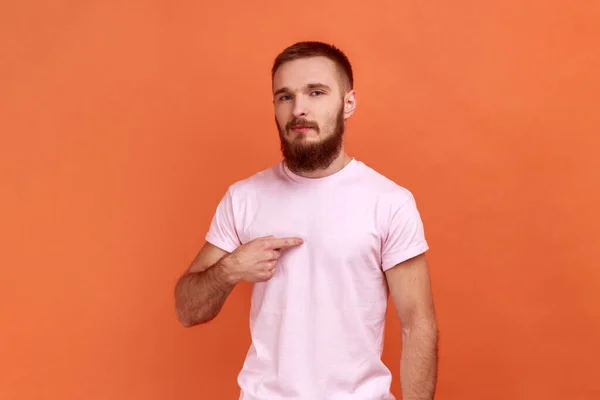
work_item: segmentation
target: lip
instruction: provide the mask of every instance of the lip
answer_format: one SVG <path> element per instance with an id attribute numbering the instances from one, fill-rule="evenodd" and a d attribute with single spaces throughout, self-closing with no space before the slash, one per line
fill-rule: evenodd
<path id="1" fill-rule="evenodd" d="M 311 130 L 313 129 L 309 127 L 299 126 L 297 127 L 293 127 L 292 130 L 296 132 L 302 133 L 309 132 L 307 131 Z"/>

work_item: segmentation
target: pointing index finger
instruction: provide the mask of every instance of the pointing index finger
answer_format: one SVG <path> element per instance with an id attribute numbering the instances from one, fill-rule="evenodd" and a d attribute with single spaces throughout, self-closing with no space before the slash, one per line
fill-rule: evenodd
<path id="1" fill-rule="evenodd" d="M 280 249 L 287 248 L 295 246 L 298 246 L 304 243 L 303 239 L 298 237 L 290 237 L 286 238 L 278 238 L 269 240 L 269 247 L 275 249 Z"/>

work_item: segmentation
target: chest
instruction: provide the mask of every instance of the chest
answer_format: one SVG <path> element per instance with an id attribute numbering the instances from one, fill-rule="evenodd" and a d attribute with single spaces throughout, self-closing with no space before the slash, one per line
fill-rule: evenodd
<path id="1" fill-rule="evenodd" d="M 381 258 L 381 248 L 384 239 L 381 224 L 377 217 L 376 202 L 370 198 L 354 196 L 350 193 L 338 192 L 314 192 L 304 193 L 283 193 L 276 197 L 268 194 L 254 196 L 245 203 L 244 219 L 239 223 L 238 232 L 242 244 L 257 238 L 272 235 L 279 238 L 290 237 L 302 237 L 306 243 L 301 250 L 294 253 L 310 252 L 304 255 L 322 264 L 333 266 L 338 265 L 345 269 L 350 267 L 379 269 Z"/>
<path id="2" fill-rule="evenodd" d="M 244 220 L 240 221 L 238 233 L 243 244 L 256 238 L 272 235 L 276 237 L 300 237 L 304 239 L 304 245 L 282 252 L 274 277 L 270 281 L 255 284 L 253 298 L 253 309 L 278 313 L 284 310 L 302 314 L 306 310 L 319 309 L 324 315 L 335 315 L 337 308 L 344 304 L 353 305 L 354 309 L 371 311 L 385 303 L 385 279 L 381 267 L 381 251 L 384 233 L 377 216 L 376 203 L 367 198 L 338 192 L 334 193 L 308 193 L 275 197 L 257 196 L 247 201 Z"/>

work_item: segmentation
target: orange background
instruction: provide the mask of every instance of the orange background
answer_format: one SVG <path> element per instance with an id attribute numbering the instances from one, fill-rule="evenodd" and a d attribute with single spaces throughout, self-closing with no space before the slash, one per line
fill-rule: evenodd
<path id="1" fill-rule="evenodd" d="M 117 1 L 3 2 L 0 11 L 0 187 L 1 261 L 0 399 L 237 399 L 236 377 L 248 346 L 249 285 L 237 287 L 219 317 L 208 325 L 185 330 L 176 322 L 172 287 L 198 250 L 218 201 L 228 185 L 276 162 L 280 156 L 272 111 L 269 70 L 275 54 L 296 40 L 317 39 L 335 43 L 348 53 L 355 69 L 358 107 L 349 124 L 347 151 L 415 193 L 426 226 L 440 329 L 439 400 L 600 399 L 600 309 L 600 155 L 600 3 L 593 1 L 510 1 L 252 2 L 224 1 Z M 384 359 L 394 374 L 393 391 L 399 396 L 399 324 L 390 307 Z"/>

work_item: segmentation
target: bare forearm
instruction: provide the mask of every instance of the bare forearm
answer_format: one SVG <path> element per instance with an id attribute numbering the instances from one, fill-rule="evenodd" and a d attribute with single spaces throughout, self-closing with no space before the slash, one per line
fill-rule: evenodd
<path id="1" fill-rule="evenodd" d="M 425 321 L 416 324 L 409 329 L 403 332 L 400 377 L 403 400 L 432 400 L 434 397 L 437 378 L 437 350 L 438 336 L 436 324 L 429 321 Z"/>
<path id="2" fill-rule="evenodd" d="M 226 299 L 235 285 L 223 271 L 220 263 L 217 263 L 206 270 L 201 272 L 191 273 L 183 277 L 178 283 L 176 289 L 176 308 L 178 317 L 180 321 L 184 326 L 189 327 L 210 321 L 219 313 Z"/>

